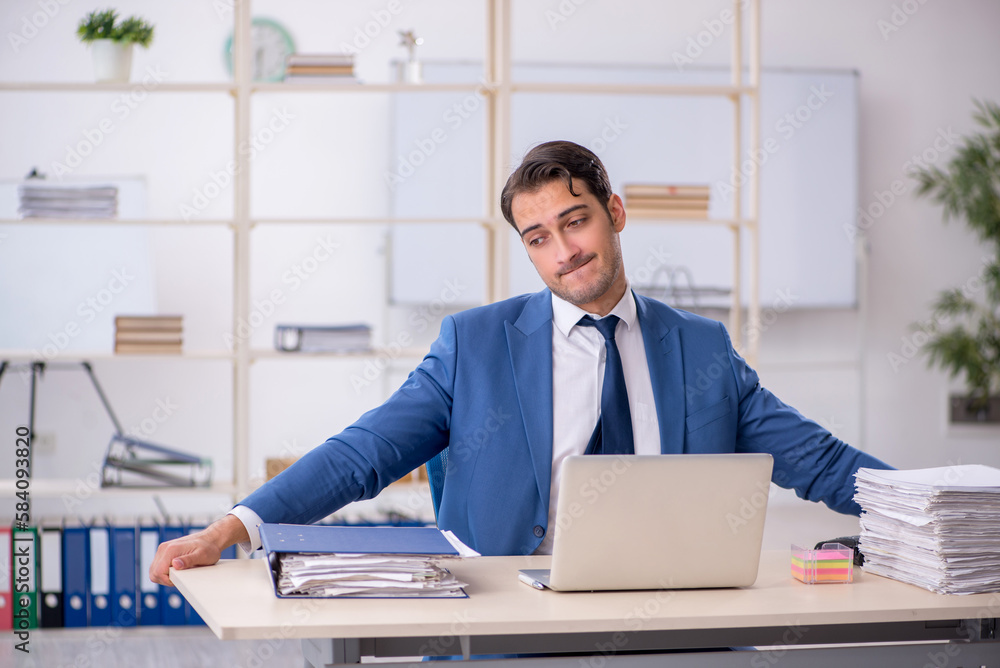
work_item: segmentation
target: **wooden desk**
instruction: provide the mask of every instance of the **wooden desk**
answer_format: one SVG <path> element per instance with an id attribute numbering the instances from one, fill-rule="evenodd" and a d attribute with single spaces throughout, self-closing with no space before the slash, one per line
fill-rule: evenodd
<path id="1" fill-rule="evenodd" d="M 313 666 L 357 662 L 360 656 L 393 656 L 560 652 L 584 652 L 602 660 L 591 668 L 603 668 L 606 662 L 622 665 L 775 666 L 817 666 L 826 663 L 825 654 L 836 653 L 838 662 L 880 666 L 1000 666 L 1000 643 L 993 640 L 1000 611 L 1000 594 L 945 596 L 859 571 L 851 585 L 805 585 L 790 577 L 788 551 L 765 552 L 755 586 L 744 589 L 563 593 L 535 590 L 517 581 L 518 568 L 547 568 L 549 557 L 487 557 L 448 563 L 456 576 L 469 583 L 467 599 L 402 600 L 373 599 L 331 600 L 275 598 L 264 560 L 221 561 L 217 566 L 170 573 L 174 582 L 220 639 L 311 639 L 302 646 Z M 734 646 L 767 647 L 763 654 L 727 651 L 668 655 L 627 654 L 636 650 L 700 648 L 726 648 Z M 519 664 L 573 662 L 566 666 L 582 667 L 577 658 L 519 660 Z M 842 646 L 823 649 L 801 647 L 832 643 Z M 861 647 L 844 647 L 845 643 L 866 643 Z"/>

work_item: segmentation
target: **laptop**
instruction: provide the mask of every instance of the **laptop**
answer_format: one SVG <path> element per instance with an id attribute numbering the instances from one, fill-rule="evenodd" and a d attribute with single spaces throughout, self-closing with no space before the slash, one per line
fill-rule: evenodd
<path id="1" fill-rule="evenodd" d="M 519 579 L 530 586 L 561 591 L 580 591 L 742 587 L 752 586 L 757 576 L 773 461 L 770 454 L 745 454 L 635 455 L 583 455 L 567 457 L 562 464 L 551 568 L 520 570 Z"/>

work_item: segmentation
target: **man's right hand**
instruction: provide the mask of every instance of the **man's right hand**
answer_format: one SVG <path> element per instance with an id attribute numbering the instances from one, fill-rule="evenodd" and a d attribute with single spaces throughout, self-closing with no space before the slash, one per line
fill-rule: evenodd
<path id="1" fill-rule="evenodd" d="M 162 543 L 158 548 L 149 570 L 150 580 L 161 585 L 174 586 L 169 577 L 169 569 L 172 567 L 178 570 L 215 564 L 220 558 L 222 550 L 236 543 L 250 541 L 242 521 L 233 515 L 227 515 L 201 531 Z"/>

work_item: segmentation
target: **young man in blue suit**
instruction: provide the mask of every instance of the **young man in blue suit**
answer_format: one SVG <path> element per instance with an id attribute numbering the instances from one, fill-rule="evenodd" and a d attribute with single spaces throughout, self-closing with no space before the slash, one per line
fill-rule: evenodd
<path id="1" fill-rule="evenodd" d="M 723 325 L 632 293 L 624 273 L 619 237 L 627 222 L 624 207 L 598 157 L 584 147 L 559 140 L 534 147 L 510 177 L 501 196 L 502 213 L 516 231 L 547 289 L 445 317 L 438 339 L 407 381 L 386 401 L 242 501 L 231 513 L 202 532 L 162 544 L 151 568 L 152 580 L 169 585 L 168 570 L 216 563 L 221 550 L 237 542 L 254 549 L 259 545 L 257 526 L 262 522 L 312 523 L 353 501 L 376 496 L 384 487 L 449 447 L 449 458 L 437 523 L 487 556 L 550 552 L 559 466 L 564 457 L 591 449 L 604 421 L 604 439 L 637 454 L 767 452 L 774 457 L 773 482 L 844 513 L 860 513 L 853 499 L 853 476 L 858 467 L 889 468 L 880 461 L 845 444 L 768 392 L 734 349 Z M 617 426 L 610 434 L 601 410 L 605 370 L 610 362 L 625 384 L 618 396 L 630 408 L 609 416 Z M 589 315 L 609 328 L 606 336 L 581 318 Z"/>

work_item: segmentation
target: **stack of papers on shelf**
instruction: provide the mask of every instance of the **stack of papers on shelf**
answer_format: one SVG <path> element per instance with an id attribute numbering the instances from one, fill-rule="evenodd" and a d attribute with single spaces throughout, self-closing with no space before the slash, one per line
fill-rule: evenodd
<path id="1" fill-rule="evenodd" d="M 29 183 L 19 187 L 20 203 L 18 213 L 24 218 L 114 218 L 117 213 L 118 188 L 114 186 L 75 186 L 48 184 L 33 178 Z"/>
<path id="2" fill-rule="evenodd" d="M 426 598 L 465 597 L 462 587 L 466 585 L 437 563 L 442 559 L 479 556 L 449 532 L 430 527 L 368 527 L 262 524 L 260 528 L 261 543 L 267 555 L 276 592 L 279 597 L 357 597 Z"/>
<path id="3" fill-rule="evenodd" d="M 371 349 L 371 326 L 364 324 L 332 325 L 327 326 L 307 325 L 284 325 L 278 324 L 275 331 L 275 349 L 284 352 L 352 352 L 367 351 Z"/>
<path id="4" fill-rule="evenodd" d="M 1000 470 L 982 465 L 960 465 L 947 467 L 903 471 L 887 471 L 861 468 L 857 474 L 855 499 L 862 508 L 860 548 L 865 557 L 864 570 L 946 594 L 967 594 L 1000 591 Z"/>

